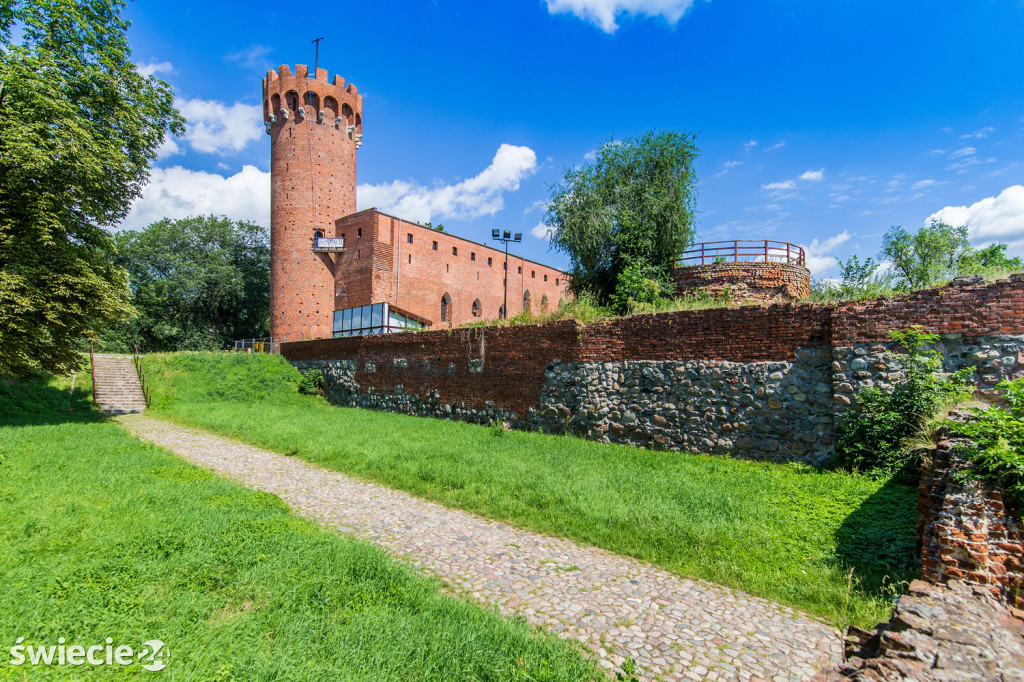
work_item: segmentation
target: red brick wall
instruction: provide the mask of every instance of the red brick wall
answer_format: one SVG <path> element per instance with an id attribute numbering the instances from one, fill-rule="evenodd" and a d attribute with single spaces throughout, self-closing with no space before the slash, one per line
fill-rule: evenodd
<path id="1" fill-rule="evenodd" d="M 297 65 L 294 77 L 288 66 L 282 65 L 263 79 L 264 118 L 277 117 L 271 128 L 271 335 L 282 341 L 330 337 L 334 299 L 333 278 L 329 269 L 311 250 L 314 229 L 321 229 L 326 237 L 334 236 L 334 219 L 355 211 L 356 159 L 355 135 L 362 132 L 362 99 L 353 85 L 346 88 L 340 76 L 328 83 L 328 71 L 321 69 L 310 79 L 306 65 Z M 352 111 L 340 125 L 335 124 L 336 113 L 341 114 L 347 105 Z M 346 123 L 358 125 L 350 137 L 345 127 Z M 318 122 L 318 107 L 325 110 L 324 119 Z M 300 118 L 297 109 L 305 106 L 305 119 Z M 315 93 L 311 107 L 306 92 Z M 286 121 L 281 112 L 282 107 L 289 113 Z"/>
<path id="2" fill-rule="evenodd" d="M 805 299 L 810 295 L 810 273 L 806 267 L 784 263 L 732 262 L 679 267 L 672 273 L 678 294 L 688 294 L 706 292 L 717 296 L 727 294 L 734 300 L 770 302 L 779 301 L 793 301 Z"/>
<path id="3" fill-rule="evenodd" d="M 343 359 L 358 361 L 357 381 L 364 392 L 395 392 L 399 385 L 403 391 L 424 398 L 434 391 L 439 391 L 442 402 L 482 409 L 491 400 L 498 409 L 511 410 L 524 417 L 529 408 L 538 405 L 545 378 L 545 368 L 554 359 L 577 360 L 579 351 L 577 327 L 573 321 L 548 324 L 432 331 L 413 333 L 342 338 L 293 343 L 282 346 L 282 353 L 289 361 Z M 477 371 L 470 371 L 470 360 L 482 360 Z"/>
<path id="4" fill-rule="evenodd" d="M 869 343 L 889 340 L 888 332 L 892 329 L 906 329 L 913 325 L 920 325 L 927 331 L 970 336 L 1024 333 L 1024 275 L 1013 275 L 1008 279 L 989 284 L 958 285 L 915 292 L 905 297 L 846 303 L 838 306 L 832 316 L 833 346 L 849 346 L 855 343 Z"/>

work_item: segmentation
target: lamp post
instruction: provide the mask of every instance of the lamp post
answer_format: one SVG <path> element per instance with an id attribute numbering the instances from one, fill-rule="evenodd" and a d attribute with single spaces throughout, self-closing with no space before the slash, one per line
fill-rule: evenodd
<path id="1" fill-rule="evenodd" d="M 505 247 L 504 284 L 504 304 L 502 317 L 508 318 L 507 293 L 508 259 L 508 246 L 509 242 L 520 243 L 522 238 L 522 233 L 515 233 L 514 238 L 509 230 L 492 229 L 492 239 L 503 243 Z"/>

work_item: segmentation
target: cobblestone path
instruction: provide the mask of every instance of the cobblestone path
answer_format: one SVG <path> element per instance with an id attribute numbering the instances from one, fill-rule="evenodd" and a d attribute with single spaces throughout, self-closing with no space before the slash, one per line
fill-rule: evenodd
<path id="1" fill-rule="evenodd" d="M 840 660 L 841 641 L 837 630 L 790 608 L 706 582 L 684 579 L 646 563 L 574 542 L 525 531 L 328 470 L 295 457 L 285 456 L 202 431 L 139 415 L 128 415 L 117 418 L 133 435 L 166 448 L 188 460 L 246 486 L 278 495 L 299 514 L 384 547 L 388 552 L 447 581 L 457 592 L 497 606 L 503 614 L 523 614 L 533 623 L 577 639 L 592 650 L 606 669 L 617 669 L 626 657 L 634 659 L 644 680 L 796 680 L 808 678 L 828 663 Z"/>

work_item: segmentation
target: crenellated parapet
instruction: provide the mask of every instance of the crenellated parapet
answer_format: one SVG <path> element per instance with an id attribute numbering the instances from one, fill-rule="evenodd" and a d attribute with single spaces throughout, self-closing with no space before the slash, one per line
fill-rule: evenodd
<path id="1" fill-rule="evenodd" d="M 296 65 L 294 76 L 288 65 L 280 65 L 276 71 L 268 71 L 262 83 L 264 120 L 266 130 L 269 135 L 275 126 L 296 125 L 302 124 L 332 126 L 355 143 L 357 149 L 362 143 L 362 97 L 352 83 L 347 85 L 342 77 L 335 75 L 333 81 L 328 81 L 328 70 L 318 68 L 315 74 L 310 74 L 307 65 Z"/>

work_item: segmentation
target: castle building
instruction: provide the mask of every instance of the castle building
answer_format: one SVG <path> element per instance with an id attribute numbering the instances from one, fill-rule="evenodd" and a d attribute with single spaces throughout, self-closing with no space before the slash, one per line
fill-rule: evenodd
<path id="1" fill-rule="evenodd" d="M 324 68 L 311 75 L 305 65 L 296 65 L 295 74 L 284 64 L 263 79 L 264 122 L 271 139 L 271 335 L 277 343 L 344 335 L 391 332 L 411 328 L 442 328 L 529 311 L 537 313 L 556 307 L 566 291 L 566 273 L 510 254 L 505 271 L 506 252 L 371 209 L 356 212 L 356 155 L 362 143 L 362 98 L 355 87 L 336 75 L 331 82 Z"/>

